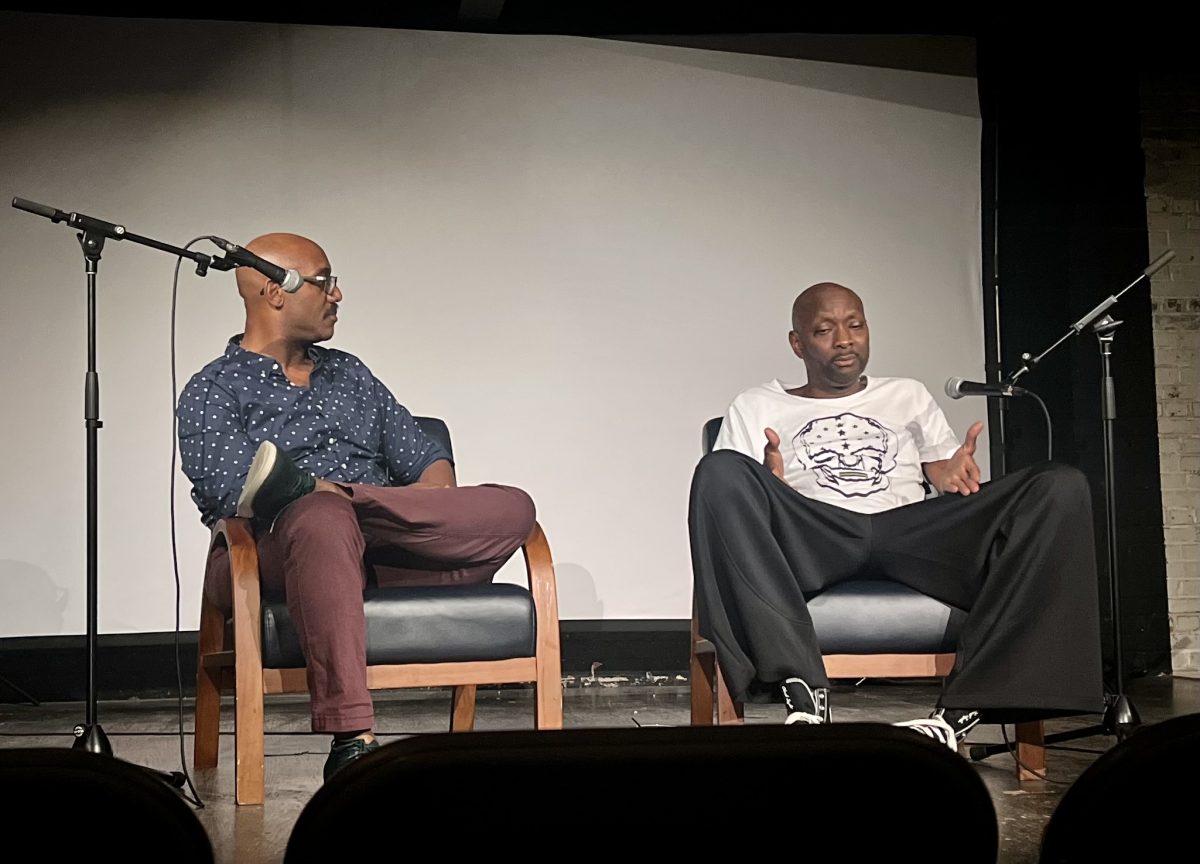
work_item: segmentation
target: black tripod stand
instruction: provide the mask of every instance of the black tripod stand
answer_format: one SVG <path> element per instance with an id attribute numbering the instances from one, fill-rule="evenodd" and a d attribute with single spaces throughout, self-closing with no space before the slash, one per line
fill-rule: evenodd
<path id="1" fill-rule="evenodd" d="M 98 720 L 96 682 L 98 570 L 98 513 L 97 506 L 98 432 L 102 425 L 99 409 L 99 380 L 96 368 L 96 287 L 98 266 L 106 239 L 128 240 L 195 261 L 197 275 L 205 275 L 211 262 L 210 256 L 178 248 L 127 232 L 124 227 L 76 213 L 70 213 L 15 197 L 12 206 L 79 230 L 77 237 L 84 255 L 87 286 L 87 369 L 85 377 L 84 412 L 87 441 L 87 479 L 86 502 L 87 524 L 87 698 L 85 722 L 75 727 L 73 748 L 111 757 L 113 753 L 109 740 Z M 146 768 L 151 773 L 176 788 L 182 788 L 186 779 L 182 772 L 164 772 Z"/>
<path id="2" fill-rule="evenodd" d="M 1006 383 L 1011 386 L 1063 342 L 1090 326 L 1098 340 L 1102 366 L 1101 411 L 1103 426 L 1107 561 L 1114 658 L 1114 692 L 1105 696 L 1106 707 L 1100 723 L 1046 736 L 1043 743 L 1050 744 L 1104 734 L 1122 741 L 1137 730 L 1141 722 L 1138 712 L 1124 690 L 1124 669 L 1122 645 L 1116 526 L 1116 494 L 1114 474 L 1114 422 L 1116 418 L 1116 395 L 1111 363 L 1116 328 L 1122 323 L 1106 313 L 1124 293 L 1151 276 L 1176 256 L 1169 250 L 1153 262 L 1131 283 L 1115 295 L 1109 297 L 1072 326 L 1065 335 L 1036 357 L 1023 353 L 1021 368 L 1009 376 Z M 972 759 L 979 760 L 1010 749 L 1006 743 L 970 746 L 969 752 Z"/>

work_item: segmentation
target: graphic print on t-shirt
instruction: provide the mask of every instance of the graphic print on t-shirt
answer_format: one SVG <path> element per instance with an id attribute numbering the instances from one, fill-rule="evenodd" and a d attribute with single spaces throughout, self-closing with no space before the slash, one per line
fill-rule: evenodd
<path id="1" fill-rule="evenodd" d="M 817 418 L 806 424 L 793 439 L 796 456 L 802 467 L 813 471 L 818 484 L 848 497 L 864 497 L 889 488 L 888 474 L 896 467 L 898 440 L 896 434 L 875 420 L 850 413 L 843 413 L 835 416 Z"/>

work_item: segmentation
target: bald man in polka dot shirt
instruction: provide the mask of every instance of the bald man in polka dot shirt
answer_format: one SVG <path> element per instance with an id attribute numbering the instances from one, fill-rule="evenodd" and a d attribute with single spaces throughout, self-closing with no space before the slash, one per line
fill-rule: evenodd
<path id="1" fill-rule="evenodd" d="M 269 441 L 309 479 L 311 491 L 291 502 L 268 523 L 255 524 L 263 589 L 284 592 L 306 657 L 313 731 L 331 733 L 334 739 L 325 775 L 378 746 L 373 737 L 373 707 L 366 681 L 365 628 L 362 593 L 369 579 L 379 585 L 487 582 L 528 537 L 535 521 L 534 504 L 523 490 L 494 484 L 458 488 L 450 455 L 427 434 L 362 361 L 348 353 L 316 345 L 333 337 L 342 293 L 324 250 L 310 239 L 290 234 L 267 234 L 245 247 L 273 264 L 300 274 L 304 281 L 292 292 L 247 266 L 236 271 L 238 289 L 246 308 L 245 332 L 231 339 L 223 353 L 190 379 L 176 407 L 181 458 L 205 526 L 235 514 L 258 447 Z M 210 557 L 205 577 L 205 595 L 224 611 L 231 609 L 230 574 L 226 550 L 218 547 Z"/>

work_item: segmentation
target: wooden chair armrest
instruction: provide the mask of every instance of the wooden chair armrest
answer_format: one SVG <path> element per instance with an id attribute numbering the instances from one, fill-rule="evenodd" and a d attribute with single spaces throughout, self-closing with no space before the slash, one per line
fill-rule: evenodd
<path id="1" fill-rule="evenodd" d="M 262 628 L 261 623 L 261 581 L 256 542 L 250 521 L 240 517 L 229 517 L 218 521 L 213 529 L 212 544 L 224 543 L 228 551 L 232 591 L 234 646 L 240 664 L 248 660 L 258 667 L 258 682 L 256 686 L 261 689 Z"/>
<path id="2" fill-rule="evenodd" d="M 218 521 L 212 531 L 211 548 L 221 543 L 227 548 L 232 581 L 236 593 L 240 583 L 246 589 L 254 587 L 256 596 L 260 588 L 260 576 L 256 542 L 250 520 L 240 517 L 229 517 Z"/>
<path id="3" fill-rule="evenodd" d="M 523 547 L 529 589 L 533 597 L 537 618 L 538 640 L 540 645 L 551 648 L 557 653 L 559 649 L 559 624 L 555 570 L 549 544 L 539 523 L 535 524 Z"/>

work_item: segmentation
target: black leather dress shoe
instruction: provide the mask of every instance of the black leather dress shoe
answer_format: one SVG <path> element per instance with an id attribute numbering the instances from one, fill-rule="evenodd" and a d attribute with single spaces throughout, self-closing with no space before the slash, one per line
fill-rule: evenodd
<path id="1" fill-rule="evenodd" d="M 360 738 L 352 738 L 343 742 L 334 742 L 331 746 L 330 753 L 324 766 L 324 780 L 328 781 L 335 773 L 357 759 L 380 748 L 380 743 L 376 740 L 367 741 Z"/>

